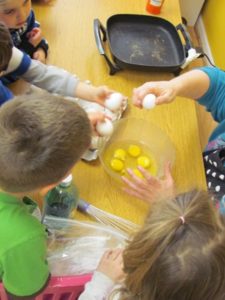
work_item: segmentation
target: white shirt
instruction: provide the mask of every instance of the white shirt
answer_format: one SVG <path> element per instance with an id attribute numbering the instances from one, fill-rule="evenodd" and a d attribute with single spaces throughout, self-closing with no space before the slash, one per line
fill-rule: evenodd
<path id="1" fill-rule="evenodd" d="M 92 280 L 85 285 L 85 289 L 83 293 L 79 296 L 78 300 L 107 300 L 111 293 L 115 287 L 115 283 L 107 276 L 99 271 L 95 271 L 93 275 Z M 119 300 L 119 294 L 117 293 L 113 298 L 113 300 Z"/>

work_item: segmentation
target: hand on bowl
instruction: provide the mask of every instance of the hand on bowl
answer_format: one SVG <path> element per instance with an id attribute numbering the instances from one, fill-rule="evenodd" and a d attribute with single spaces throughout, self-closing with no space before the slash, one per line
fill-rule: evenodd
<path id="1" fill-rule="evenodd" d="M 162 178 L 158 178 L 151 176 L 149 172 L 148 172 L 142 167 L 137 167 L 142 175 L 142 178 L 136 175 L 132 170 L 128 169 L 128 172 L 130 176 L 129 180 L 127 177 L 123 176 L 122 179 L 126 186 L 122 188 L 125 192 L 132 196 L 142 199 L 148 203 L 152 203 L 154 201 L 158 199 L 166 199 L 174 196 L 175 193 L 174 182 L 173 178 L 171 174 L 171 165 L 168 161 L 164 166 L 164 175 Z"/>

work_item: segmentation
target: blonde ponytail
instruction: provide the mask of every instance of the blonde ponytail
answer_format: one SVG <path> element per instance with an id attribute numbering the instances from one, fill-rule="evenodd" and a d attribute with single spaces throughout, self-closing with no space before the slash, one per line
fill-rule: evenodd
<path id="1" fill-rule="evenodd" d="M 225 251 L 224 226 L 216 210 L 211 202 L 210 197 L 206 192 L 198 191 L 193 191 L 188 193 L 179 195 L 172 200 L 156 202 L 151 208 L 150 212 L 141 230 L 135 234 L 129 245 L 124 252 L 124 264 L 127 275 L 125 283 L 127 290 L 121 294 L 121 299 L 162 300 L 172 300 L 176 299 L 189 300 L 224 299 L 215 296 L 224 294 L 225 288 L 225 268 L 220 266 L 220 262 L 225 264 Z M 215 282 L 214 277 L 218 278 L 218 274 L 223 275 L 219 280 L 221 288 L 214 291 L 211 282 Z M 215 256 L 215 251 L 224 254 Z M 208 276 L 212 277 L 209 283 Z M 207 295 L 215 297 L 210 299 Z M 213 267 L 217 265 L 217 270 Z"/>

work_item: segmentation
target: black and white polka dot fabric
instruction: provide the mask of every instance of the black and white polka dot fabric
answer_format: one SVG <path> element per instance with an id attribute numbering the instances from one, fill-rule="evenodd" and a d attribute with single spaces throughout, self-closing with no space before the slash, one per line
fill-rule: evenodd
<path id="1" fill-rule="evenodd" d="M 205 152 L 203 155 L 205 168 L 207 182 L 208 190 L 215 196 L 216 200 L 220 202 L 221 200 L 225 194 L 225 149 L 220 149 L 209 152 Z"/>

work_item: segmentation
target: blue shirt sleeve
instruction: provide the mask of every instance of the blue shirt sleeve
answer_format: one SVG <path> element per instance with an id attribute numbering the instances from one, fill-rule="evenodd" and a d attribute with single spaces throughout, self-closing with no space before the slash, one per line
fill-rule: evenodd
<path id="1" fill-rule="evenodd" d="M 27 20 L 28 27 L 26 31 L 26 34 L 32 30 L 34 28 L 40 27 L 40 23 L 35 19 L 35 15 L 33 11 L 32 10 Z M 33 47 L 35 48 L 33 49 L 42 48 L 44 51 L 47 58 L 48 51 L 48 47 L 49 48 L 47 40 L 44 38 L 42 38 L 42 39 L 38 46 L 37 47 Z"/>
<path id="2" fill-rule="evenodd" d="M 26 33 L 32 30 L 32 29 L 40 26 L 35 20 L 35 16 L 33 11 L 32 10 L 27 20 L 27 28 Z"/>
<path id="3" fill-rule="evenodd" d="M 36 21 L 34 12 L 31 10 L 30 14 L 26 20 L 27 26 L 26 30 L 21 34 L 18 32 L 10 33 L 15 36 L 13 40 L 16 47 L 27 53 L 28 53 L 32 58 L 34 53 L 38 48 L 42 48 L 44 51 L 47 58 L 48 50 L 48 43 L 46 39 L 42 38 L 42 39 L 39 44 L 35 47 L 29 42 L 29 37 L 28 39 L 27 34 L 35 28 L 40 27 L 40 23 L 37 21 Z M 17 39 L 16 41 L 18 33 L 20 36 L 19 42 Z"/>
<path id="4" fill-rule="evenodd" d="M 225 131 L 225 72 L 215 67 L 204 67 L 199 69 L 201 70 L 207 74 L 210 80 L 210 85 L 208 90 L 199 100 L 198 98 L 198 102 L 206 107 L 207 111 L 211 112 L 212 115 L 215 121 L 217 121 L 219 124 L 216 128 L 212 133 L 208 141 L 212 141 L 218 138 L 219 136 L 224 135 Z"/>
<path id="5" fill-rule="evenodd" d="M 3 85 L 2 81 L 0 79 L 0 105 L 1 105 L 5 102 L 11 99 L 12 97 L 13 99 L 13 95 L 12 93 L 7 87 Z"/>
<path id="6" fill-rule="evenodd" d="M 214 120 L 220 123 L 224 120 L 225 120 L 225 72 L 217 68 L 213 67 L 204 67 L 199 69 L 201 70 L 207 74 L 210 80 L 210 85 L 208 91 L 199 99 L 198 99 L 200 104 L 204 105 L 206 107 L 207 111 L 211 112 L 212 116 L 213 116 Z"/>
<path id="7" fill-rule="evenodd" d="M 24 52 L 22 60 L 20 64 L 10 75 L 16 76 L 20 77 L 21 76 L 25 73 L 26 73 L 29 68 L 31 64 L 31 59 L 28 55 L 27 56 Z"/>

